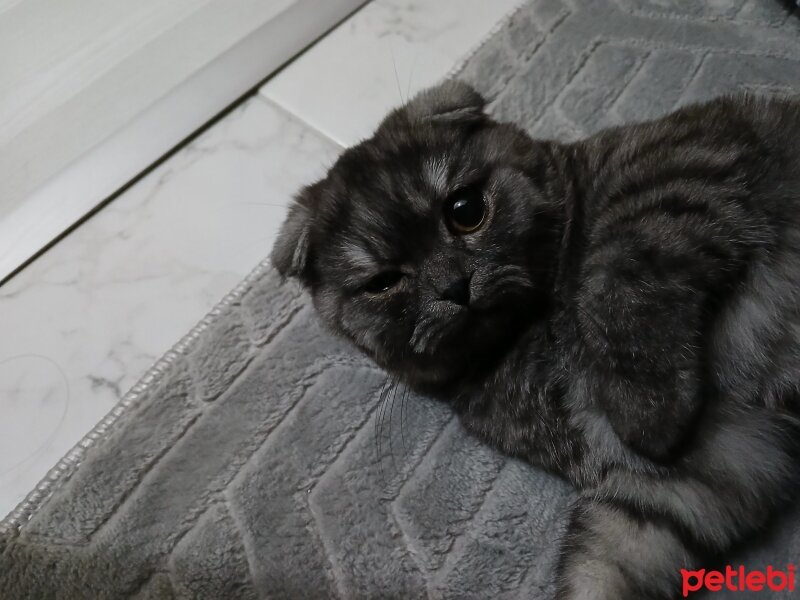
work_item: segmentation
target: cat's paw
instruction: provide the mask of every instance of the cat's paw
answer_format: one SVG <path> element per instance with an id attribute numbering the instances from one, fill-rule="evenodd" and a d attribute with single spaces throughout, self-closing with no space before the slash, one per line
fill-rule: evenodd
<path id="1" fill-rule="evenodd" d="M 586 560 L 579 568 L 574 568 L 562 576 L 555 595 L 555 600 L 624 600 L 635 597 L 630 590 L 627 582 L 621 571 L 607 562 Z"/>

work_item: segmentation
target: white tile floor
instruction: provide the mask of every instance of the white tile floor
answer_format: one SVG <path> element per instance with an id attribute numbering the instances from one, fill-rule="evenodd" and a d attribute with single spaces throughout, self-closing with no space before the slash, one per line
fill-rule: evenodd
<path id="1" fill-rule="evenodd" d="M 264 86 L 259 93 L 137 183 L 0 289 L 0 517 L 10 511 L 51 467 L 117 402 L 143 372 L 267 254 L 294 190 L 320 175 L 342 147 L 368 134 L 383 114 L 407 95 L 442 78 L 519 0 L 375 0 L 346 21 Z"/>

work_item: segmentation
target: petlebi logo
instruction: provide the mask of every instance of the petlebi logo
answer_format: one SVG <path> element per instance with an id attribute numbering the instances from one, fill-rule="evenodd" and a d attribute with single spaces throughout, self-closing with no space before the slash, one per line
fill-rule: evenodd
<path id="1" fill-rule="evenodd" d="M 682 596 L 686 597 L 695 592 L 703 591 L 716 592 L 725 590 L 736 592 L 745 592 L 794 591 L 796 582 L 796 567 L 790 564 L 784 569 L 777 569 L 767 565 L 766 570 L 746 569 L 743 565 L 737 568 L 727 565 L 724 571 L 703 569 L 695 570 L 681 569 L 682 581 Z"/>

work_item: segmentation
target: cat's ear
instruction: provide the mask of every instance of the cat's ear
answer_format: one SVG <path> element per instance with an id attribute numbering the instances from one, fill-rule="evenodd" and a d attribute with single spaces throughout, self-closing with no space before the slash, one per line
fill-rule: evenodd
<path id="1" fill-rule="evenodd" d="M 280 230 L 270 256 L 272 263 L 283 277 L 294 277 L 300 279 L 303 284 L 307 283 L 308 267 L 308 262 L 310 251 L 310 232 L 318 189 L 322 181 L 301 190 L 290 207 L 287 217 Z"/>
<path id="2" fill-rule="evenodd" d="M 424 90 L 416 95 L 403 109 L 408 117 L 417 120 L 430 120 L 451 123 L 472 123 L 480 121 L 485 118 L 484 108 L 486 103 L 485 99 L 469 85 L 457 80 L 449 80 L 437 86 Z"/>

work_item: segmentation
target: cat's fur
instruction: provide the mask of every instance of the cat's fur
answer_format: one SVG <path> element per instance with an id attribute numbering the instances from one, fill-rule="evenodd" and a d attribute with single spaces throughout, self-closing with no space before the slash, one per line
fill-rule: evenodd
<path id="1" fill-rule="evenodd" d="M 737 97 L 686 107 L 660 120 L 607 130 L 573 145 L 535 140 L 513 125 L 495 122 L 484 113 L 484 100 L 464 83 L 450 82 L 424 92 L 385 119 L 373 137 L 344 152 L 325 178 L 299 193 L 273 251 L 273 262 L 283 274 L 297 277 L 306 285 L 323 320 L 407 384 L 450 402 L 470 430 L 495 447 L 566 476 L 582 493 L 573 510 L 559 568 L 558 598 L 618 600 L 671 597 L 677 593 L 681 567 L 697 568 L 758 530 L 794 493 L 800 478 L 800 153 L 800 101 Z M 467 188 L 481 191 L 489 208 L 485 224 L 473 234 L 455 235 L 443 223 L 442 202 Z M 386 293 L 366 292 L 371 277 L 389 269 L 405 276 Z M 469 305 L 444 299 L 448 285 L 468 281 Z"/>

